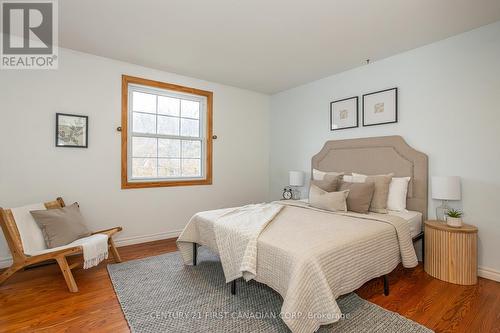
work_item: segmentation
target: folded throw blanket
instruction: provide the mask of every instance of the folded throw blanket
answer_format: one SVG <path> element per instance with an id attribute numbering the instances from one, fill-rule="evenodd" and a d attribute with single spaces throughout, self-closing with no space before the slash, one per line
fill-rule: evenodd
<path id="1" fill-rule="evenodd" d="M 88 237 L 82 238 L 75 241 L 67 245 L 76 246 L 80 245 L 82 246 L 84 262 L 83 268 L 86 269 L 96 266 L 104 260 L 108 258 L 108 236 L 105 234 L 96 234 Z"/>
<path id="2" fill-rule="evenodd" d="M 247 281 L 252 279 L 256 276 L 257 258 L 257 240 L 259 236 L 268 224 L 283 208 L 283 206 L 275 203 L 263 203 L 244 206 L 230 211 L 219 217 L 214 224 L 214 232 L 225 277 L 227 283 L 242 276 Z"/>

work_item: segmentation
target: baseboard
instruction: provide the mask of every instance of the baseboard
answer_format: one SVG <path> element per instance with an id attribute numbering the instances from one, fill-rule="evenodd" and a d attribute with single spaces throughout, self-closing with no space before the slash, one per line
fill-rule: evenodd
<path id="1" fill-rule="evenodd" d="M 120 238 L 114 238 L 115 243 L 117 247 L 145 243 L 153 241 L 171 238 L 175 238 L 179 236 L 182 230 L 177 230 L 175 231 L 165 232 L 146 235 L 128 237 Z M 12 264 L 12 257 L 4 257 L 0 259 L 0 269 L 8 267 Z"/>
<path id="2" fill-rule="evenodd" d="M 144 235 L 136 236 L 121 238 L 114 238 L 114 241 L 117 247 L 137 244 L 149 242 L 159 240 L 178 237 L 183 230 L 177 230 L 173 231 Z"/>
<path id="3" fill-rule="evenodd" d="M 12 263 L 12 258 L 10 257 L 2 257 L 4 258 L 0 258 L 0 269 L 3 268 L 9 267 Z"/>
<path id="4" fill-rule="evenodd" d="M 478 270 L 478 275 L 481 277 L 499 282 L 500 282 L 500 271 L 485 267 L 479 267 Z"/>

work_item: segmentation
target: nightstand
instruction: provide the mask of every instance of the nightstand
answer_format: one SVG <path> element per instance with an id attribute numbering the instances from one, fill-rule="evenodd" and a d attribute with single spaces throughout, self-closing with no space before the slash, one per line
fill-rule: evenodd
<path id="1" fill-rule="evenodd" d="M 445 222 L 437 221 L 425 221 L 424 225 L 425 241 L 425 261 L 424 268 L 427 273 L 434 277 L 447 282 L 463 285 L 472 285 L 477 283 L 477 235 L 478 229 L 474 226 L 466 224 L 459 228 L 450 227 Z"/>

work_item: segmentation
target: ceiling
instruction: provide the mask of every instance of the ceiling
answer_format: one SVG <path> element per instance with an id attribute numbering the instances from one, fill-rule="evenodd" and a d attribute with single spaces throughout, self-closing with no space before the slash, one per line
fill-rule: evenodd
<path id="1" fill-rule="evenodd" d="M 162 70 L 270 94 L 362 65 L 367 57 L 374 61 L 500 20 L 500 0 L 248 0 L 59 0 L 60 46 Z"/>

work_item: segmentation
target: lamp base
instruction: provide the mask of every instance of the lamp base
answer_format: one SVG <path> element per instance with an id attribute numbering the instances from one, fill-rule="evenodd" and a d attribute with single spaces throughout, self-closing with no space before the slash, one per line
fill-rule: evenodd
<path id="1" fill-rule="evenodd" d="M 301 195 L 301 191 L 296 187 L 292 187 L 292 199 L 295 200 L 300 200 Z"/>
<path id="2" fill-rule="evenodd" d="M 437 207 L 436 208 L 436 219 L 445 222 L 446 220 L 446 214 L 449 210 L 449 207 L 446 200 L 443 200 L 442 205 Z"/>

